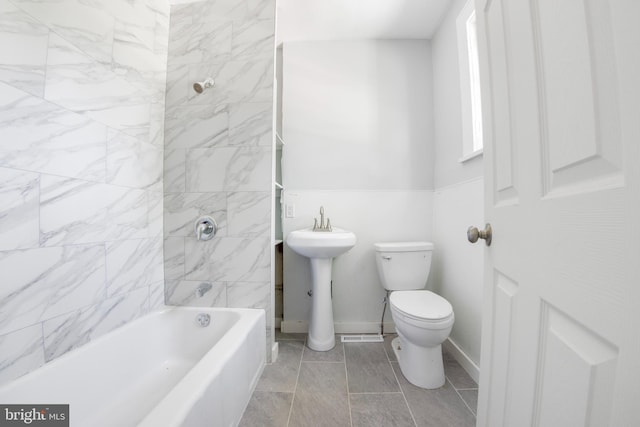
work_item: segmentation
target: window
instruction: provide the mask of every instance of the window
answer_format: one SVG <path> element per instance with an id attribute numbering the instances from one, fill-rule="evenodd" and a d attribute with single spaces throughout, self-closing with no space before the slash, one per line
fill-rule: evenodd
<path id="1" fill-rule="evenodd" d="M 482 154 L 483 145 L 481 99 L 477 34 L 476 29 L 476 16 L 474 6 L 474 0 L 469 0 L 463 8 L 457 19 L 457 25 L 460 77 L 463 142 L 461 163 Z"/>

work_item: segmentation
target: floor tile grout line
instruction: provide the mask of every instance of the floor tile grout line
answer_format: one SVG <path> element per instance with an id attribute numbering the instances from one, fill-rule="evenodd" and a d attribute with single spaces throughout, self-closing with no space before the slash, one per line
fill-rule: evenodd
<path id="1" fill-rule="evenodd" d="M 298 371 L 296 376 L 296 380 L 294 388 L 292 400 L 287 421 L 287 427 L 290 425 L 290 422 L 292 414 L 296 396 L 300 373 L 301 369 L 302 361 L 304 356 L 304 352 L 306 347 L 306 338 L 304 344 L 303 342 L 303 347 L 302 351 L 300 355 L 300 359 L 298 367 Z"/>
<path id="2" fill-rule="evenodd" d="M 391 360 L 390 354 L 386 346 L 385 347 L 386 342 L 384 340 L 384 334 L 383 337 L 383 349 L 387 357 L 387 362 L 393 374 L 395 379 L 406 405 L 413 422 L 416 427 L 417 423 L 414 416 L 403 389 L 401 385 L 392 363 L 398 363 L 397 359 L 395 360 Z M 389 343 L 391 350 L 395 359 L 395 352 L 393 352 L 393 347 L 392 343 Z M 391 394 L 391 391 L 386 393 Z M 387 334 L 388 336 L 393 334 Z"/>
<path id="3" fill-rule="evenodd" d="M 401 392 L 406 405 L 413 422 L 414 422 L 414 427 L 418 425 L 414 416 L 403 389 L 402 385 L 401 385 L 397 375 L 395 369 L 394 369 L 391 361 L 388 361 L 393 373 L 399 388 Z"/>
<path id="4" fill-rule="evenodd" d="M 384 340 L 384 336 L 383 334 L 383 348 L 389 362 L 394 362 L 391 359 L 389 352 L 387 350 L 386 346 L 384 344 L 386 344 L 386 342 Z M 391 346 L 391 350 L 393 351 L 393 347 Z M 388 337 L 391 334 L 387 334 Z M 391 345 L 391 342 L 390 344 Z M 395 355 L 394 356 L 395 358 Z"/>
<path id="5" fill-rule="evenodd" d="M 351 403 L 349 388 L 349 378 L 347 366 L 346 351 L 346 347 L 343 343 L 342 348 L 343 346 L 343 359 L 345 372 L 346 380 L 347 401 L 349 409 L 349 416 L 350 426 L 353 427 L 353 421 Z"/>
<path id="6" fill-rule="evenodd" d="M 476 418 L 476 413 L 474 412 L 466 401 L 459 392 L 453 385 L 449 379 L 447 377 L 446 380 L 447 381 L 451 384 L 451 386 L 458 396 L 464 405 L 465 405 L 475 418 Z"/>
<path id="7" fill-rule="evenodd" d="M 353 395 L 362 395 L 381 394 L 403 394 L 402 390 L 397 392 L 351 392 L 348 394 Z"/>

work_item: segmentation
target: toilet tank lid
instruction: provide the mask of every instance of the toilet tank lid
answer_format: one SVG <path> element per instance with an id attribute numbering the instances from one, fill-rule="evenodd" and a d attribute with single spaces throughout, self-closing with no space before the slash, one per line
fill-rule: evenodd
<path id="1" fill-rule="evenodd" d="M 433 243 L 424 241 L 415 241 L 411 242 L 397 242 L 375 243 L 374 245 L 376 252 L 401 252 L 420 251 L 424 251 L 433 250 L 434 246 Z"/>

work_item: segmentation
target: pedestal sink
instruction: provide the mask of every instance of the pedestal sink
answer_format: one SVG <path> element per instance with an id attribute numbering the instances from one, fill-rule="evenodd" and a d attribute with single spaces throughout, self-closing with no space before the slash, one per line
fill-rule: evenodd
<path id="1" fill-rule="evenodd" d="M 294 231 L 289 233 L 286 240 L 287 244 L 293 251 L 310 259 L 312 275 L 312 305 L 307 344 L 312 350 L 321 351 L 327 351 L 335 347 L 334 328 L 331 295 L 331 271 L 333 258 L 346 252 L 354 246 L 356 242 L 355 233 L 334 227 L 331 231 L 314 231 L 310 228 Z"/>

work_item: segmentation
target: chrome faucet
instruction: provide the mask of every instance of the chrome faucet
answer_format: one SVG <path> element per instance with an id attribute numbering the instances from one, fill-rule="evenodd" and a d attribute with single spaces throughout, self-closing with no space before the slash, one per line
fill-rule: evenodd
<path id="1" fill-rule="evenodd" d="M 314 222 L 313 231 L 324 232 L 330 232 L 333 230 L 332 229 L 329 217 L 327 221 L 325 226 L 324 209 L 322 205 L 320 208 L 320 216 L 321 220 L 319 225 L 317 218 L 314 218 Z"/>

